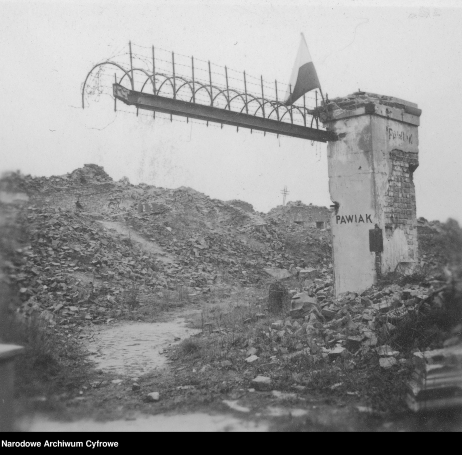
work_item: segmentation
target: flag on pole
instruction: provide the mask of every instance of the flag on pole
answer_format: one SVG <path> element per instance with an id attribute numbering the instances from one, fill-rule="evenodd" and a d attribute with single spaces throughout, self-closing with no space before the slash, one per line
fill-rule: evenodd
<path id="1" fill-rule="evenodd" d="M 301 35 L 301 39 L 295 63 L 290 80 L 284 104 L 288 105 L 292 104 L 306 93 L 316 88 L 322 89 L 310 54 L 303 33 Z"/>

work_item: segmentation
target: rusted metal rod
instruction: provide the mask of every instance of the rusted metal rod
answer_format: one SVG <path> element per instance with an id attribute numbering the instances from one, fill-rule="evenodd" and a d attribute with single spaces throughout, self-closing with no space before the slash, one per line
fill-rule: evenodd
<path id="1" fill-rule="evenodd" d="M 153 94 L 156 95 L 156 76 L 155 57 L 155 49 L 153 45 L 152 48 L 152 52 L 153 70 Z M 155 111 L 153 111 L 153 118 L 155 118 Z"/>
<path id="2" fill-rule="evenodd" d="M 132 50 L 131 41 L 129 41 L 129 53 L 130 59 L 131 77 L 131 82 L 132 90 L 135 90 L 134 84 L 134 80 L 133 65 Z"/>
<path id="3" fill-rule="evenodd" d="M 117 109 L 117 99 L 114 95 L 114 110 L 116 113 Z M 114 75 L 114 83 L 117 84 L 117 77 L 115 72 Z"/>
<path id="4" fill-rule="evenodd" d="M 192 65 L 192 78 L 193 96 L 193 103 L 195 103 L 195 82 L 194 65 L 194 58 L 192 55 L 191 59 Z"/>
<path id="5" fill-rule="evenodd" d="M 172 59 L 173 77 L 173 89 L 174 93 L 173 94 L 173 98 L 176 99 L 176 86 L 175 69 L 175 65 L 174 52 L 172 52 Z"/>
<path id="6" fill-rule="evenodd" d="M 291 103 L 292 104 L 292 87 L 290 83 L 289 87 L 290 93 L 289 91 L 290 95 L 289 100 Z M 292 106 L 291 105 L 290 111 L 290 115 L 292 125 L 293 123 L 293 115 Z"/>
<path id="7" fill-rule="evenodd" d="M 213 91 L 212 82 L 211 65 L 209 60 L 208 62 L 209 76 L 210 90 L 211 106 L 213 106 Z"/>
<path id="8" fill-rule="evenodd" d="M 243 72 L 244 78 L 244 82 L 245 96 L 245 100 L 246 114 L 248 114 L 248 105 L 247 88 L 246 79 L 246 75 L 245 71 Z"/>
<path id="9" fill-rule="evenodd" d="M 279 122 L 279 108 L 278 95 L 277 80 L 275 80 L 275 86 L 276 102 L 276 111 L 277 119 Z"/>
<path id="10" fill-rule="evenodd" d="M 261 82 L 262 100 L 262 108 L 263 118 L 265 118 L 265 102 L 264 93 L 263 82 L 263 78 L 261 75 Z"/>
<path id="11" fill-rule="evenodd" d="M 229 91 L 228 74 L 227 68 L 225 65 L 226 86 L 227 88 L 227 93 L 228 109 L 231 110 L 230 107 L 230 100 Z"/>

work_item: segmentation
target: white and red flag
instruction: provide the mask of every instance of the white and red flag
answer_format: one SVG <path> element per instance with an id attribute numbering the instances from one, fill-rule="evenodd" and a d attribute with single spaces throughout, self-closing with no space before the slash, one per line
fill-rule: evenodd
<path id="1" fill-rule="evenodd" d="M 306 93 L 316 88 L 322 89 L 310 54 L 303 33 L 301 35 L 301 39 L 295 63 L 290 80 L 284 104 L 288 105 L 292 104 Z"/>

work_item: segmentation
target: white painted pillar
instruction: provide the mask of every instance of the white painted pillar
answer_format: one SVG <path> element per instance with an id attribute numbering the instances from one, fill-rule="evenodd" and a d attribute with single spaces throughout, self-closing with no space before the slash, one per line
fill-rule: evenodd
<path id="1" fill-rule="evenodd" d="M 398 267 L 412 267 L 417 259 L 416 208 L 413 174 L 418 165 L 418 128 L 421 111 L 416 104 L 391 97 L 362 92 L 358 92 L 343 98 L 329 100 L 326 111 L 320 116 L 326 127 L 338 135 L 338 141 L 328 143 L 328 164 L 330 197 L 338 209 L 333 211 L 331 221 L 336 295 L 349 291 L 360 293 L 375 283 L 379 275 L 393 271 Z"/>

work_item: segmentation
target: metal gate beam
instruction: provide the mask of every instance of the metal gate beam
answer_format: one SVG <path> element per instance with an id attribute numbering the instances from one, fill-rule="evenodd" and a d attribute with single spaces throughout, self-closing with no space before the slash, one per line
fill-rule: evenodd
<path id="1" fill-rule="evenodd" d="M 334 141 L 338 139 L 335 133 L 327 131 L 250 115 L 200 104 L 192 103 L 128 89 L 119 84 L 113 84 L 113 91 L 114 97 L 128 105 L 133 105 L 140 109 L 154 111 L 191 118 L 239 127 L 251 129 L 320 142 Z"/>

